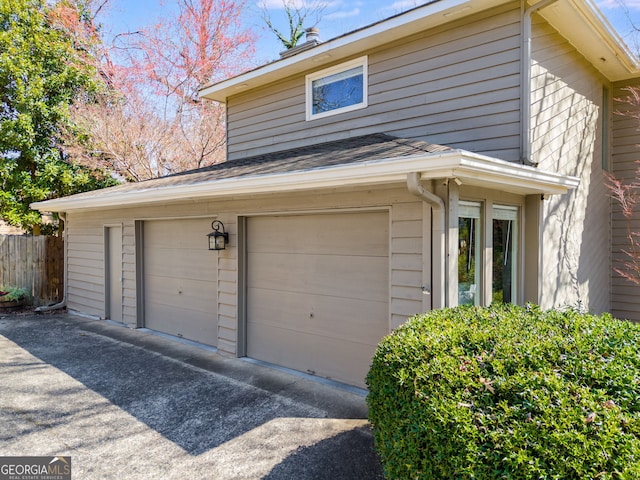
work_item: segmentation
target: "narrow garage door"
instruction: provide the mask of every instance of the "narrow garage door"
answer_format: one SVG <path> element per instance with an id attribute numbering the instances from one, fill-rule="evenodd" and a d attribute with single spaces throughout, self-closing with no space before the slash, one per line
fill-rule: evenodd
<path id="1" fill-rule="evenodd" d="M 247 220 L 247 355 L 253 358 L 362 387 L 377 343 L 388 331 L 388 254 L 388 212 L 383 212 L 253 217 Z"/>
<path id="2" fill-rule="evenodd" d="M 144 242 L 144 306 L 145 326 L 151 329 L 215 346 L 217 342 L 217 253 L 208 250 L 206 235 L 211 230 L 209 219 L 183 219 L 179 220 L 145 221 L 143 230 Z"/>

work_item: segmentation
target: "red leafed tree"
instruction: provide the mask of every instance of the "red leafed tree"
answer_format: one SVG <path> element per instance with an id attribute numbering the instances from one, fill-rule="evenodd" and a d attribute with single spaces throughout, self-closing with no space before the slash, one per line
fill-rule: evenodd
<path id="1" fill-rule="evenodd" d="M 167 17 L 157 24 L 142 31 L 119 36 L 117 47 L 107 48 L 103 42 L 95 56 L 108 88 L 76 106 L 73 113 L 78 126 L 85 134 L 83 140 L 69 145 L 69 151 L 87 165 L 105 165 L 124 179 L 137 181 L 210 165 L 225 160 L 225 119 L 224 106 L 198 98 L 198 90 L 209 82 L 223 79 L 248 67 L 254 51 L 254 38 L 251 32 L 242 28 L 240 18 L 245 1 L 231 0 L 177 0 L 177 16 Z"/>
<path id="2" fill-rule="evenodd" d="M 142 36 L 135 43 L 135 47 L 142 52 L 134 61 L 134 67 L 143 77 L 153 82 L 158 95 L 177 95 L 186 101 L 197 102 L 197 90 L 206 83 L 215 80 L 221 80 L 239 72 L 246 67 L 254 51 L 254 38 L 251 32 L 241 27 L 240 15 L 244 6 L 244 1 L 228 0 L 178 0 L 179 16 L 173 21 L 165 21 L 143 32 Z"/>
<path id="3" fill-rule="evenodd" d="M 198 90 L 209 82 L 226 78 L 246 68 L 254 52 L 254 36 L 250 31 L 242 28 L 240 16 L 245 3 L 234 0 L 178 0 L 179 14 L 175 21 L 161 23 L 143 33 L 135 45 L 138 53 L 132 64 L 133 69 L 162 101 L 162 114 L 167 120 L 172 119 L 175 144 L 178 149 L 169 171 L 177 171 L 205 166 L 224 160 L 225 117 L 223 106 L 212 102 L 202 101 L 198 98 Z"/>
<path id="4" fill-rule="evenodd" d="M 612 196 L 616 202 L 624 219 L 626 227 L 626 248 L 622 250 L 625 259 L 620 262 L 620 267 L 614 267 L 615 271 L 623 277 L 635 284 L 640 286 L 640 232 L 637 228 L 640 221 L 640 159 L 636 162 L 637 166 L 633 179 L 625 181 L 609 175 L 609 188 Z M 640 87 L 628 87 L 626 96 L 617 100 L 622 107 L 615 113 L 636 120 L 640 132 Z"/>

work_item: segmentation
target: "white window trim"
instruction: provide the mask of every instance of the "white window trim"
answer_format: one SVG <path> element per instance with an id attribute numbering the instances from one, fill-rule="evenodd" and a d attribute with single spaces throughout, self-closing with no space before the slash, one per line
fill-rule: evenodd
<path id="1" fill-rule="evenodd" d="M 308 121 L 344 113 L 368 107 L 368 57 L 364 56 L 311 74 L 306 75 L 305 79 L 306 103 L 306 120 Z M 354 68 L 362 66 L 363 72 L 363 101 L 360 103 L 324 112 L 313 114 L 313 92 L 312 85 L 313 81 Z"/>
<path id="2" fill-rule="evenodd" d="M 484 202 L 478 201 L 459 200 L 458 205 L 458 222 L 460 218 L 473 218 L 478 221 L 479 229 L 478 236 L 476 240 L 479 244 L 475 246 L 477 247 L 477 256 L 475 265 L 476 271 L 474 298 L 474 305 L 482 305 L 484 301 L 483 287 L 486 279 L 484 270 L 485 264 L 485 240 L 483 236 L 486 227 L 485 223 Z M 460 288 L 459 277 L 457 274 L 456 279 L 456 288 L 459 306 Z M 458 260 L 456 257 L 456 264 L 458 264 Z"/>
<path id="3" fill-rule="evenodd" d="M 517 285 L 512 291 L 513 298 L 511 303 L 520 305 L 524 296 L 524 252 L 523 248 L 524 234 L 524 204 L 505 202 L 490 198 L 466 199 L 458 199 L 458 206 L 456 215 L 459 220 L 460 216 L 460 205 L 480 205 L 481 209 L 480 217 L 481 225 L 481 246 L 480 263 L 475 266 L 480 268 L 480 283 L 478 291 L 480 305 L 487 306 L 492 303 L 493 285 L 492 277 L 493 273 L 493 220 L 498 217 L 494 214 L 494 209 L 516 212 L 516 231 L 517 238 L 514 245 L 515 269 L 512 273 L 512 283 Z M 455 278 L 449 278 L 449 288 L 456 293 L 459 289 L 457 270 L 457 266 Z M 458 253 L 456 248 L 451 257 L 456 266 L 458 261 Z M 454 299 L 458 306 L 457 294 Z"/>
<path id="4" fill-rule="evenodd" d="M 512 287 L 511 294 L 513 298 L 510 303 L 515 304 L 521 304 L 521 290 L 523 278 L 522 271 L 522 256 L 521 251 L 522 233 L 521 229 L 522 207 L 515 205 L 493 202 L 490 222 L 493 223 L 494 220 L 510 220 L 515 222 L 515 228 L 511 233 L 517 235 L 516 240 L 513 245 L 512 258 L 514 268 L 511 273 L 511 281 Z M 496 214 L 496 211 L 503 211 L 503 217 L 502 219 L 500 214 Z M 493 290 L 493 284 L 490 293 L 492 302 Z M 491 270 L 493 273 L 493 265 L 491 265 Z M 504 212 L 509 212 L 505 216 Z M 515 283 L 516 288 L 512 288 Z M 493 243 L 491 247 L 493 250 Z"/>

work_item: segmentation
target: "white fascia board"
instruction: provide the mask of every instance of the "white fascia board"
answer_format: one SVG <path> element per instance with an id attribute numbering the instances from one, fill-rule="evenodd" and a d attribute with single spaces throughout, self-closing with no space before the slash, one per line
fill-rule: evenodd
<path id="1" fill-rule="evenodd" d="M 552 4 L 538 12 L 545 19 L 555 28 L 610 81 L 618 81 L 630 79 L 640 76 L 640 67 L 638 60 L 592 0 L 563 0 Z"/>
<path id="2" fill-rule="evenodd" d="M 331 62 L 336 62 L 350 56 L 361 55 L 369 49 L 505 3 L 507 0 L 437 0 L 425 5 L 336 38 L 287 58 L 278 60 L 226 80 L 203 87 L 199 93 L 200 97 L 225 103 L 228 97 L 270 83 L 306 70 L 319 68 Z M 637 60 L 592 0 L 561 0 L 542 10 L 540 14 L 565 36 L 608 78 L 613 81 L 640 76 L 640 67 Z"/>
<path id="3" fill-rule="evenodd" d="M 577 188 L 579 184 L 579 179 L 575 177 L 562 175 L 557 173 L 515 163 L 498 160 L 493 158 L 468 152 L 462 151 L 458 161 L 448 168 L 433 168 L 422 172 L 422 179 L 457 178 L 464 184 L 502 190 L 525 195 L 530 194 L 538 194 L 552 195 L 565 193 L 569 190 Z"/>
<path id="4" fill-rule="evenodd" d="M 269 83 L 308 69 L 319 68 L 323 65 L 343 59 L 349 56 L 358 54 L 375 47 L 480 11 L 487 9 L 505 2 L 505 0 L 437 0 L 425 5 L 320 44 L 312 48 L 286 58 L 278 60 L 226 80 L 203 87 L 199 93 L 200 97 L 224 103 L 229 96 Z"/>
<path id="5" fill-rule="evenodd" d="M 457 178 L 464 184 L 495 188 L 521 194 L 562 194 L 578 185 L 578 179 L 536 169 L 459 150 L 449 152 L 429 154 L 320 168 L 304 171 L 255 176 L 241 176 L 228 179 L 212 180 L 194 184 L 159 187 L 120 193 L 98 192 L 92 196 L 84 195 L 80 198 L 69 197 L 34 203 L 31 207 L 42 212 L 65 212 L 81 210 L 128 207 L 200 199 L 206 199 L 267 193 L 284 193 L 362 185 L 375 185 L 405 182 L 407 173 L 420 172 L 423 179 L 448 178 Z"/>

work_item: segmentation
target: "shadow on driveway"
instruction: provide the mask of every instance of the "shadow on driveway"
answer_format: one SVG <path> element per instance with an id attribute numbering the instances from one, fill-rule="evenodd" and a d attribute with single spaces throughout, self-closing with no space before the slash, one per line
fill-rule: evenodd
<path id="1" fill-rule="evenodd" d="M 162 478 L 169 478 L 368 479 L 383 478 L 374 449 L 363 397 L 283 372 L 235 359 L 224 358 L 214 353 L 138 331 L 68 315 L 11 315 L 0 318 L 0 379 L 5 388 L 0 403 L 0 421 L 7 426 L 0 435 L 0 450 L 6 455 L 71 455 L 74 459 L 74 473 L 83 472 L 75 478 Z M 125 477 L 102 472 L 95 456 L 112 456 L 127 473 Z M 48 452 L 32 450 L 39 445 Z"/>
<path id="2" fill-rule="evenodd" d="M 354 461 L 356 459 L 365 459 L 371 455 L 370 430 L 366 427 L 359 427 L 329 438 L 307 447 L 301 447 L 279 464 L 267 475 L 263 479 L 268 480 L 277 480 L 286 478 L 295 479 L 319 479 L 350 478 L 354 479 L 367 478 L 372 473 L 366 462 Z M 346 457 L 350 458 L 350 461 L 342 461 Z M 319 462 L 318 459 L 325 459 Z"/>

